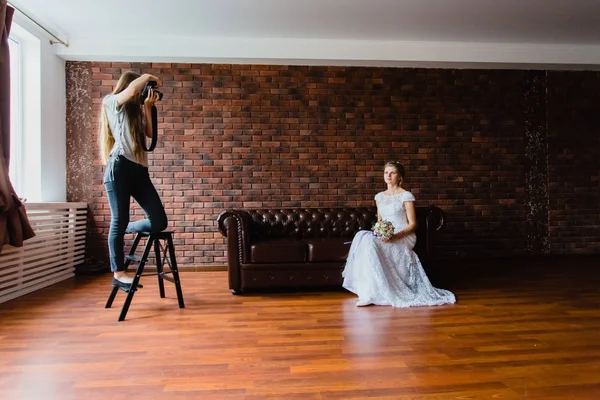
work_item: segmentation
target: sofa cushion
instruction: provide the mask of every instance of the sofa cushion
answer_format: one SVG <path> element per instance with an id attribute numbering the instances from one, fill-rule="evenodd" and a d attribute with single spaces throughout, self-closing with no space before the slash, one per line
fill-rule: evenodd
<path id="1" fill-rule="evenodd" d="M 322 238 L 304 239 L 304 241 L 308 246 L 308 262 L 314 262 L 345 261 L 348 255 L 351 243 L 351 239 L 347 238 L 341 238 Z"/>
<path id="2" fill-rule="evenodd" d="M 258 242 L 251 245 L 250 254 L 252 263 L 293 263 L 295 262 L 302 263 L 306 261 L 306 254 L 307 248 L 306 244 L 299 240 L 295 239 L 273 239 Z"/>

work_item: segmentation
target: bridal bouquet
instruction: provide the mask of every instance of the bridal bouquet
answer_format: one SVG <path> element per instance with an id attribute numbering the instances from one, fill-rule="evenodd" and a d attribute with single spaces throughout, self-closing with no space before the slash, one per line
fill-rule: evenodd
<path id="1" fill-rule="evenodd" d="M 394 228 L 392 223 L 388 221 L 382 220 L 380 221 L 379 221 L 374 225 L 372 229 L 375 235 L 383 239 L 388 240 L 394 235 Z"/>

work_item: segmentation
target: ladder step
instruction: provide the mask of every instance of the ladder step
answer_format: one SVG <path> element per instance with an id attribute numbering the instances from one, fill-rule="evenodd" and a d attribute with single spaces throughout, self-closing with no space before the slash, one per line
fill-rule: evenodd
<path id="1" fill-rule="evenodd" d="M 129 255 L 125 258 L 131 261 L 136 263 L 140 263 L 142 259 L 142 257 L 137 255 Z"/>
<path id="2" fill-rule="evenodd" d="M 175 279 L 171 276 L 166 274 L 167 273 L 162 273 L 161 276 L 161 278 L 168 281 L 172 283 L 175 283 Z"/>

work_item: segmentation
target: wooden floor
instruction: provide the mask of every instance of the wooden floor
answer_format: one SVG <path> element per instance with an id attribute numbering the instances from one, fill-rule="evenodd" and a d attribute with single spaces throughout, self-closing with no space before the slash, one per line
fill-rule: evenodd
<path id="1" fill-rule="evenodd" d="M 125 322 L 116 322 L 125 295 L 120 292 L 112 309 L 103 308 L 110 290 L 110 275 L 75 279 L 0 305 L 0 400 L 38 399 L 249 399 L 347 399 L 544 399 L 600 399 L 600 266 L 595 258 L 568 258 L 534 262 L 486 262 L 457 266 L 442 266 L 429 274 L 437 286 L 453 290 L 458 300 L 457 305 L 403 309 L 384 307 L 356 308 L 354 295 L 340 290 L 334 292 L 232 296 L 228 290 L 226 272 L 183 272 L 182 279 L 186 308 L 178 309 L 173 285 L 167 285 L 167 299 L 160 299 L 154 279 L 143 277 L 144 288 L 137 293 Z"/>

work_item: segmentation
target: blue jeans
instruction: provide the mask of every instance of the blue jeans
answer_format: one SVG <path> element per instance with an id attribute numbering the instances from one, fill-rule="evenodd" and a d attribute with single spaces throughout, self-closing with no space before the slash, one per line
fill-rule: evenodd
<path id="1" fill-rule="evenodd" d="M 104 183 L 111 211 L 111 220 L 108 239 L 111 271 L 124 271 L 124 237 L 125 233 L 144 232 L 159 232 L 167 228 L 167 219 L 165 211 L 159 196 L 149 177 L 148 168 L 140 164 L 133 162 L 122 156 L 110 156 L 104 177 Z M 146 215 L 146 219 L 130 222 L 130 200 L 131 196 L 138 203 Z"/>

